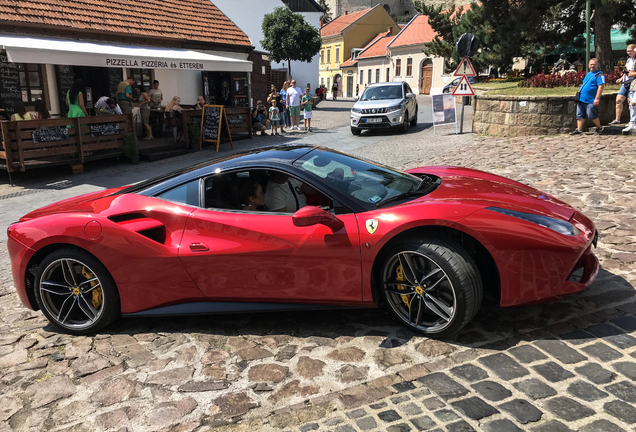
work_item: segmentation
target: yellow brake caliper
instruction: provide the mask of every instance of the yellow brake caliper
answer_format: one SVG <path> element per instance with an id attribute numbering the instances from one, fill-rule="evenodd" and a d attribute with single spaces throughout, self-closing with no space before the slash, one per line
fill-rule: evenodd
<path id="1" fill-rule="evenodd" d="M 102 303 L 102 293 L 101 288 L 97 288 L 92 291 L 92 302 L 93 306 L 98 310 Z M 95 276 L 86 269 L 83 265 L 82 267 L 82 275 L 87 279 L 91 279 Z M 97 281 L 90 282 L 91 287 L 94 287 L 97 283 Z"/>
<path id="2" fill-rule="evenodd" d="M 396 278 L 396 280 L 401 281 L 405 281 L 405 279 L 402 266 L 398 265 L 396 273 L 397 273 Z M 405 303 L 407 307 L 410 307 L 410 296 L 408 295 L 401 295 L 401 300 Z M 406 290 L 407 287 L 403 285 L 398 285 L 397 288 L 399 290 Z"/>

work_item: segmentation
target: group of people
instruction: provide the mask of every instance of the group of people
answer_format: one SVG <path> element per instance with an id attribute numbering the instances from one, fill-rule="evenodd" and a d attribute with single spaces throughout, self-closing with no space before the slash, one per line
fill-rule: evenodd
<path id="1" fill-rule="evenodd" d="M 586 119 L 591 120 L 596 127 L 595 134 L 599 135 L 603 132 L 598 113 L 598 108 L 606 82 L 604 73 L 599 68 L 599 64 L 597 58 L 592 58 L 589 62 L 590 72 L 586 75 L 577 95 L 577 128 L 569 134 L 578 135 L 582 134 Z M 627 97 L 630 111 L 630 120 L 626 128 L 622 130 L 623 134 L 629 134 L 636 131 L 636 45 L 632 44 L 626 48 L 627 58 L 624 73 L 615 83 L 621 85 L 616 100 L 616 118 L 608 124 L 613 125 L 620 124 L 624 103 Z"/>
<path id="2" fill-rule="evenodd" d="M 280 133 L 286 133 L 285 128 L 289 128 L 290 131 L 295 130 L 300 130 L 299 124 L 301 111 L 303 112 L 304 124 L 304 132 L 311 132 L 311 120 L 313 116 L 314 101 L 311 95 L 311 88 L 309 83 L 303 91 L 296 84 L 296 80 L 292 79 L 284 82 L 279 92 L 273 83 L 267 101 L 269 105 L 267 109 L 262 100 L 258 100 L 255 107 L 252 112 L 253 124 L 253 128 L 254 132 L 260 132 L 261 135 L 267 135 L 266 130 L 270 129 L 270 135 L 280 135 L 278 129 L 280 126 Z"/>

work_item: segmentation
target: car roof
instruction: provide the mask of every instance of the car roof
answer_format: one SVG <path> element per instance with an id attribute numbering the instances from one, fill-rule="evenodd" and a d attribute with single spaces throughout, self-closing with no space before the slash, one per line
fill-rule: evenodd
<path id="1" fill-rule="evenodd" d="M 368 88 L 382 86 L 400 86 L 404 83 L 400 82 L 385 82 L 383 83 L 375 83 L 368 85 L 367 89 Z"/>
<path id="2" fill-rule="evenodd" d="M 331 150 L 319 146 L 290 144 L 286 145 L 278 145 L 252 149 L 226 156 L 217 157 L 204 162 L 173 171 L 154 178 L 143 181 L 117 192 L 117 194 L 136 193 L 147 190 L 155 189 L 155 186 L 181 182 L 210 174 L 212 172 L 211 167 L 215 166 L 222 168 L 229 166 L 238 166 L 257 161 L 265 166 L 286 165 L 290 165 L 296 160 L 306 154 L 311 150 L 318 149 L 325 151 Z"/>

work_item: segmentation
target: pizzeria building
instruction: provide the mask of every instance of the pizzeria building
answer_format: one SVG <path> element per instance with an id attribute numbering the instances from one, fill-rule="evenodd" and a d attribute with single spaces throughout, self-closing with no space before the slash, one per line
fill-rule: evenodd
<path id="1" fill-rule="evenodd" d="M 75 79 L 82 79 L 86 86 L 85 102 L 88 109 L 102 96 L 114 96 L 118 83 L 133 75 L 138 86 L 143 85 L 148 92 L 154 80 L 159 81 L 164 105 L 177 95 L 184 106 L 194 105 L 198 96 L 203 95 L 208 103 L 230 106 L 250 107 L 250 75 L 253 63 L 247 59 L 254 50 L 250 39 L 209 0 L 165 0 L 158 2 L 135 0 L 78 0 L 71 2 L 59 0 L 33 0 L 16 5 L 0 0 L 0 107 L 11 115 L 17 102 L 22 101 L 31 112 L 37 99 L 43 100 L 53 118 L 63 117 L 66 111 L 65 96 Z"/>

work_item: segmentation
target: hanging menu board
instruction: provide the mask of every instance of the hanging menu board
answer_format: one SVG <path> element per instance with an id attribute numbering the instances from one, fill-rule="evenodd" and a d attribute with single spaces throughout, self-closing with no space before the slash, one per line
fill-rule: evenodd
<path id="1" fill-rule="evenodd" d="M 224 106 L 220 105 L 204 105 L 202 112 L 201 123 L 201 139 L 200 148 L 203 141 L 210 142 L 216 142 L 216 149 L 218 152 L 221 136 L 222 126 L 225 125 L 225 132 L 230 141 L 230 142 L 233 149 L 233 145 L 229 128 L 227 117 L 225 113 Z"/>
<path id="2" fill-rule="evenodd" d="M 117 135 L 121 133 L 120 127 L 120 123 L 106 123 L 100 124 L 90 125 L 91 137 L 97 137 L 104 136 Z"/>
<path id="3" fill-rule="evenodd" d="M 0 107 L 7 111 L 8 117 L 14 113 L 16 103 L 22 101 L 19 72 L 17 64 L 9 62 L 8 58 L 5 52 L 1 52 L 0 55 Z"/>
<path id="4" fill-rule="evenodd" d="M 110 97 L 114 96 L 116 97 L 117 88 L 119 83 L 123 81 L 122 69 L 118 68 L 108 68 L 108 75 L 109 95 Z"/>
<path id="5" fill-rule="evenodd" d="M 67 93 L 72 87 L 74 80 L 74 74 L 72 66 L 64 65 L 55 65 L 56 79 L 60 104 L 60 108 L 62 116 L 66 116 L 68 112 L 68 108 L 66 104 L 66 97 Z"/>
<path id="6" fill-rule="evenodd" d="M 65 140 L 69 138 L 69 129 L 65 127 L 44 127 L 32 131 L 31 134 L 33 143 L 35 144 L 39 143 L 61 141 Z"/>

